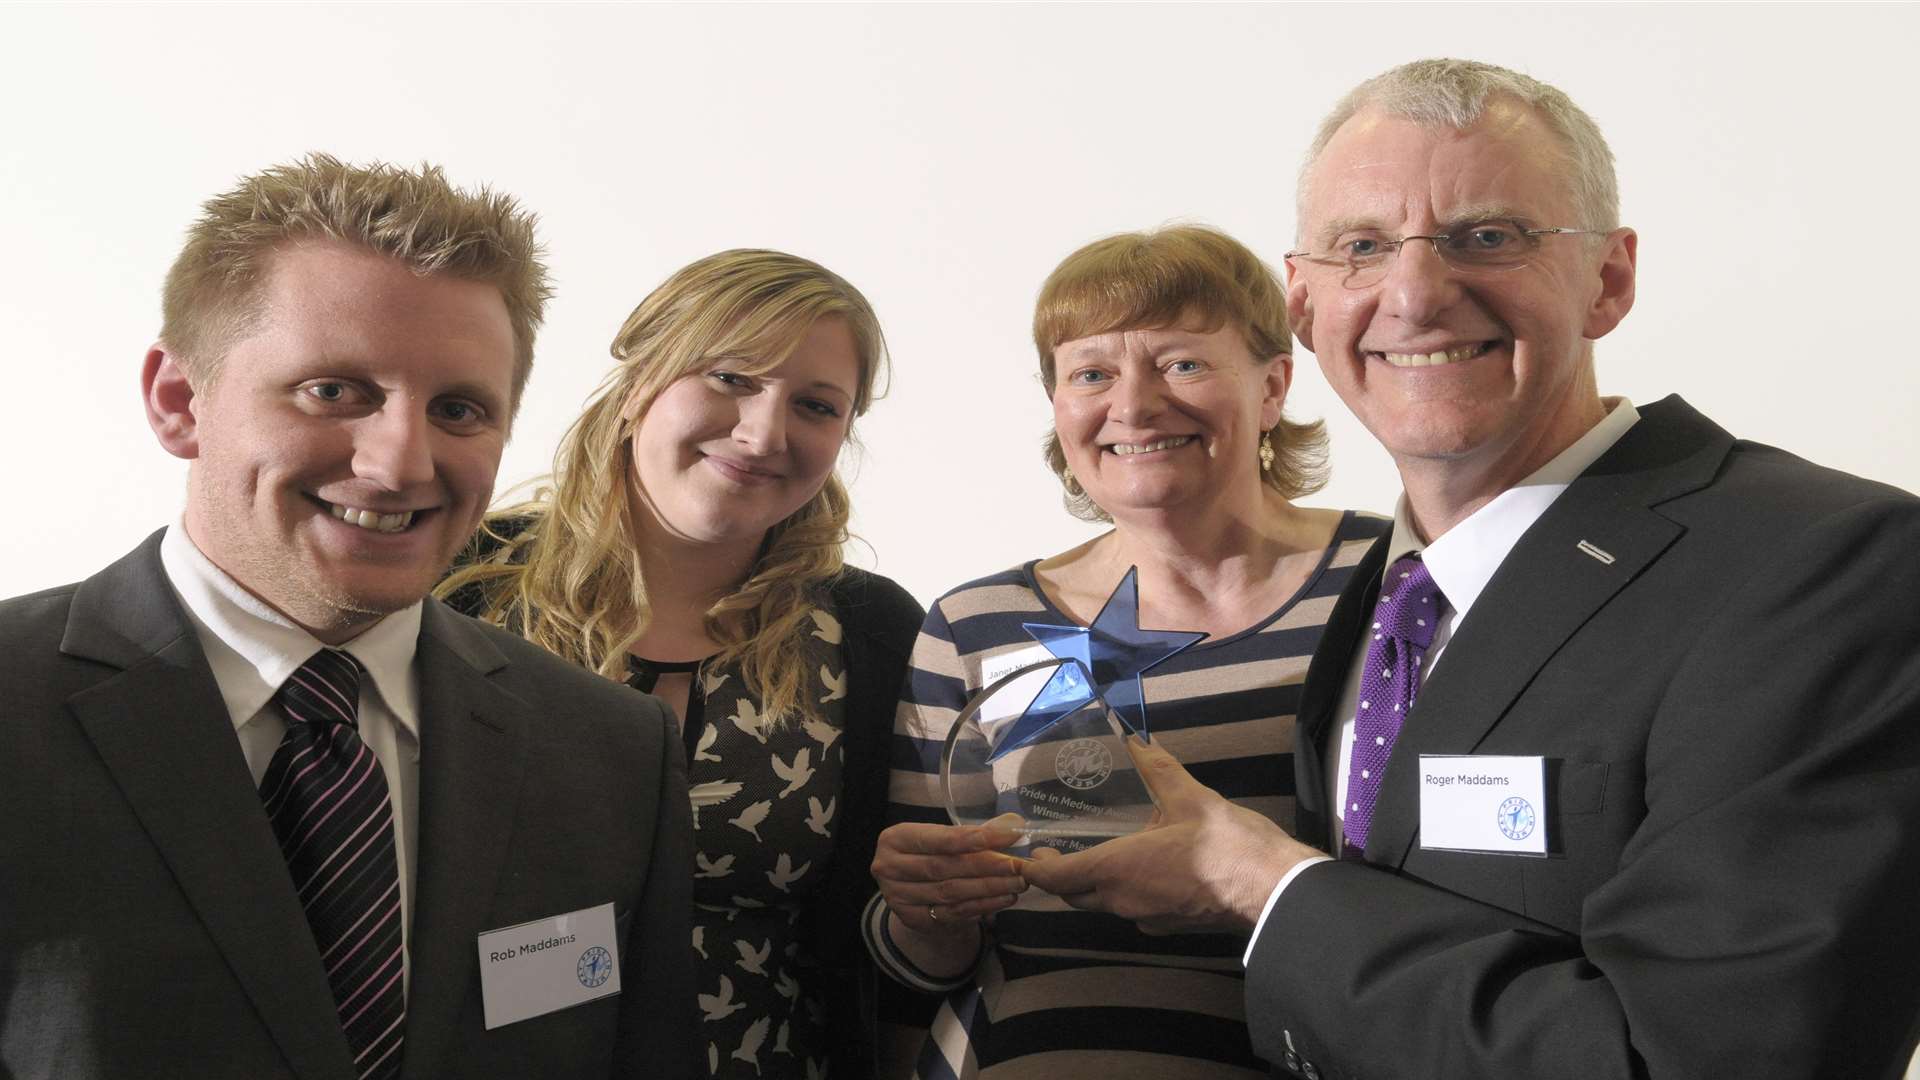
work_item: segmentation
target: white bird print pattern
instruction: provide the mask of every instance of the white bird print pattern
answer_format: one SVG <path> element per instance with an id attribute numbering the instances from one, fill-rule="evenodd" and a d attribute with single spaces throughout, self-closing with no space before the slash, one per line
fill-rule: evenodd
<path id="1" fill-rule="evenodd" d="M 784 892 L 789 891 L 791 884 L 804 876 L 808 868 L 812 865 L 810 861 L 801 865 L 797 870 L 793 868 L 791 857 L 785 853 L 780 853 L 775 869 L 767 872 L 768 879 L 777 888 Z"/>
<path id="2" fill-rule="evenodd" d="M 828 692 L 819 699 L 821 704 L 844 699 L 847 692 L 847 677 L 844 671 L 836 677 L 827 666 L 823 664 L 818 671 L 823 685 Z"/>
<path id="3" fill-rule="evenodd" d="M 761 1045 L 764 1041 L 771 1023 L 771 1018 L 763 1016 L 750 1025 L 739 1047 L 731 1054 L 731 1058 L 747 1062 L 752 1065 L 756 1073 L 760 1072 L 758 1053 Z"/>
<path id="4" fill-rule="evenodd" d="M 762 839 L 757 828 L 767 817 L 772 807 L 772 802 L 768 800 L 754 803 L 749 806 L 739 815 L 729 820 L 729 824 L 734 825 L 752 834 L 757 841 Z"/>
<path id="5" fill-rule="evenodd" d="M 763 746 L 768 742 L 768 730 L 771 726 L 770 719 L 759 708 L 755 702 L 743 699 L 740 703 L 739 710 L 729 718 L 738 729 L 752 737 Z"/>
<path id="6" fill-rule="evenodd" d="M 715 995 L 697 994 L 697 1002 L 706 1020 L 719 1020 L 746 1007 L 744 1002 L 734 1002 L 734 986 L 731 979 L 724 974 L 719 977 L 718 991 Z"/>
<path id="7" fill-rule="evenodd" d="M 840 728 L 820 720 L 809 718 L 802 721 L 802 727 L 805 732 L 821 745 L 823 752 L 832 746 L 833 742 L 840 736 Z"/>
<path id="8" fill-rule="evenodd" d="M 803 787 L 813 776 L 814 770 L 809 764 L 811 749 L 803 747 L 795 755 L 791 762 L 783 761 L 778 754 L 771 755 L 771 764 L 775 775 L 787 782 L 785 788 L 779 792 L 777 798 L 783 799 Z"/>
<path id="9" fill-rule="evenodd" d="M 772 951 L 772 943 L 770 938 L 756 951 L 749 941 L 737 940 L 733 943 L 740 957 L 736 960 L 737 966 L 749 973 L 765 977 L 768 973 L 764 966 Z"/>
<path id="10" fill-rule="evenodd" d="M 692 786 L 689 791 L 695 825 L 698 825 L 699 813 L 702 808 L 723 802 L 737 795 L 744 788 L 741 783 L 733 781 L 706 781 Z"/>
<path id="11" fill-rule="evenodd" d="M 719 729 L 715 726 L 710 724 L 705 726 L 698 740 L 693 758 L 694 762 L 711 762 L 718 763 L 722 761 L 721 756 L 707 752 L 713 747 L 719 736 Z"/>
<path id="12" fill-rule="evenodd" d="M 830 797 L 823 806 L 817 796 L 809 796 L 808 800 L 809 812 L 806 823 L 810 830 L 824 837 L 828 837 L 832 835 L 829 829 L 835 810 L 837 799 Z"/>
<path id="13" fill-rule="evenodd" d="M 809 610 L 797 672 L 802 675 L 797 708 L 783 716 L 765 707 L 734 665 L 703 665 L 688 712 L 688 780 L 695 811 L 695 865 L 692 958 L 698 970 L 699 1042 L 707 1047 L 699 1080 L 796 1080 L 805 1075 L 823 1076 L 833 1033 L 822 990 L 801 964 L 809 955 L 812 902 L 830 880 L 848 743 L 866 735 L 848 730 L 845 711 L 859 696 L 840 642 L 859 637 L 829 611 Z"/>

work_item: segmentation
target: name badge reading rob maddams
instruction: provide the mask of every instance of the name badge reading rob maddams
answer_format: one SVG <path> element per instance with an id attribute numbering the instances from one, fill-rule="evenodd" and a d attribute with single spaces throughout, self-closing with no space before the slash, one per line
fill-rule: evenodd
<path id="1" fill-rule="evenodd" d="M 478 941 L 485 1026 L 488 1030 L 618 993 L 621 988 L 613 903 L 479 934 Z"/>
<path id="2" fill-rule="evenodd" d="M 1420 755 L 1420 840 L 1423 849 L 1543 856 L 1549 851 L 1546 820 L 1544 757 L 1533 756 L 1449 755 Z"/>

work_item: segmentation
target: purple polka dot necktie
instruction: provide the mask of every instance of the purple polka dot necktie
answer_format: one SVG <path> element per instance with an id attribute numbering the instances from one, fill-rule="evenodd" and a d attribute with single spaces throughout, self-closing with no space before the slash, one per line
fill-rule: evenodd
<path id="1" fill-rule="evenodd" d="M 380 763 L 356 732 L 361 665 L 345 651 L 324 648 L 299 668 L 275 695 L 287 718 L 288 728 L 261 782 L 261 797 L 311 927 L 359 1078 L 387 1078 L 399 1076 L 405 1017 L 400 896 L 390 790 Z"/>
<path id="2" fill-rule="evenodd" d="M 1365 848 L 1383 774 L 1404 721 L 1417 696 L 1422 664 L 1447 603 L 1418 554 L 1398 559 L 1388 570 L 1371 622 L 1355 717 L 1355 742 L 1349 771 L 1347 805 L 1343 810 L 1343 857 L 1358 858 Z"/>

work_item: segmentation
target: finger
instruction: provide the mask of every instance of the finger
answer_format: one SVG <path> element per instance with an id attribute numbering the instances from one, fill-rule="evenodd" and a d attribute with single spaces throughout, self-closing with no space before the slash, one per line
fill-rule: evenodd
<path id="1" fill-rule="evenodd" d="M 1142 780 L 1149 789 L 1159 809 L 1169 814 L 1176 814 L 1191 806 L 1196 799 L 1217 795 L 1197 782 L 1179 762 L 1158 743 L 1149 743 L 1131 734 L 1126 740 L 1126 747 Z"/>
<path id="2" fill-rule="evenodd" d="M 1010 907 L 1017 902 L 1018 897 L 1013 894 L 967 901 L 949 905 L 933 905 L 940 921 L 979 919 Z"/>
<path id="3" fill-rule="evenodd" d="M 998 817 L 981 822 L 978 827 L 981 846 L 996 849 L 1018 843 L 1027 826 L 1027 819 L 1010 810 Z"/>
<path id="4" fill-rule="evenodd" d="M 1021 875 L 1003 875 L 976 877 L 938 878 L 927 880 L 905 880 L 876 872 L 876 879 L 889 904 L 898 911 L 1002 896 L 1014 896 L 1026 890 L 1028 884 Z"/>
<path id="5" fill-rule="evenodd" d="M 1024 822 L 1018 815 L 1009 813 L 976 827 L 912 823 L 896 824 L 883 831 L 880 838 L 880 849 L 910 854 L 958 855 L 1003 848 L 1017 841 Z"/>
<path id="6" fill-rule="evenodd" d="M 928 905 L 896 906 L 889 900 L 889 905 L 893 918 L 903 925 L 918 933 L 935 937 L 953 937 L 963 934 L 972 934 L 977 919 L 958 916 Z"/>
<path id="7" fill-rule="evenodd" d="M 959 856 L 889 855 L 876 857 L 871 868 L 876 880 L 906 884 L 921 883 L 935 883 L 952 879 L 1004 879 L 1020 877 L 1025 863 L 995 852 L 977 852 Z"/>
<path id="8" fill-rule="evenodd" d="M 978 830 L 947 825 L 915 823 L 903 823 L 891 826 L 882 832 L 878 845 L 881 850 L 913 855 L 926 854 L 964 854 L 985 849 Z"/>
<path id="9" fill-rule="evenodd" d="M 896 900 L 908 906 L 949 906 L 976 900 L 1015 896 L 1026 890 L 1027 884 L 1021 877 L 951 879 L 937 882 L 900 886 L 886 890 L 890 904 Z"/>
<path id="10" fill-rule="evenodd" d="M 1049 853 L 1043 857 L 1039 851 L 1024 869 L 1023 877 L 1029 883 L 1057 896 L 1064 897 L 1088 892 L 1096 887 L 1097 850 L 1065 855 L 1046 849 Z"/>

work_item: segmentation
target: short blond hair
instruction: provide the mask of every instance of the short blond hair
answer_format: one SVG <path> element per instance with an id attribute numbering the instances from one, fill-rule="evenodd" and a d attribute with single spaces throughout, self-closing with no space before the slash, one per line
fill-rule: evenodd
<path id="1" fill-rule="evenodd" d="M 1033 330 L 1043 384 L 1051 397 L 1056 383 L 1055 350 L 1065 342 L 1117 331 L 1178 326 L 1208 332 L 1230 325 L 1240 331 L 1256 363 L 1265 364 L 1292 351 L 1284 287 L 1272 269 L 1238 241 L 1217 229 L 1189 224 L 1109 236 L 1071 253 L 1046 279 L 1036 303 Z M 1290 500 L 1316 491 L 1326 483 L 1326 438 L 1323 421 L 1299 423 L 1283 418 L 1267 433 L 1277 456 L 1271 469 L 1261 472 L 1264 482 Z M 1112 521 L 1110 516 L 1067 479 L 1065 456 L 1056 431 L 1048 430 L 1043 449 L 1048 465 L 1062 481 L 1069 511 L 1086 521 Z"/>
<path id="2" fill-rule="evenodd" d="M 1375 109 L 1431 129 L 1467 130 L 1480 120 L 1491 98 L 1508 97 L 1533 110 L 1560 140 L 1567 160 L 1567 184 L 1579 221 L 1549 223 L 1558 226 L 1609 231 L 1619 226 L 1619 195 L 1613 155 L 1596 122 L 1560 89 L 1518 72 L 1483 62 L 1437 57 L 1403 64 L 1364 82 L 1348 93 L 1323 120 L 1303 163 L 1297 188 L 1298 220 L 1304 225 L 1311 171 L 1327 144 L 1345 123 L 1364 110 Z"/>
<path id="3" fill-rule="evenodd" d="M 479 618 L 510 628 L 564 658 L 617 680 L 626 677 L 628 652 L 650 621 L 647 585 L 636 550 L 628 494 L 635 482 L 630 449 L 635 429 L 664 388 L 726 359 L 744 374 L 764 373 L 785 362 L 820 318 L 839 317 L 851 328 L 859 369 L 852 413 L 862 415 L 880 392 L 889 363 L 879 321 L 866 297 L 839 275 L 810 260 L 776 251 L 740 249 L 710 255 L 675 272 L 635 308 L 612 342 L 615 365 L 559 446 L 552 475 L 530 499 L 488 515 L 490 556 L 461 567 L 435 590 L 441 598 L 471 587 L 481 596 Z M 738 663 L 744 680 L 773 717 L 818 717 L 818 705 L 805 695 L 804 658 L 813 605 L 842 569 L 851 499 L 835 471 L 810 501 L 769 531 L 747 578 L 705 613 L 705 630 L 722 648 L 716 663 Z"/>
<path id="4" fill-rule="evenodd" d="M 512 395 L 515 408 L 531 370 L 534 338 L 552 290 L 535 235 L 536 218 L 509 196 L 483 188 L 472 191 L 453 187 L 439 167 L 425 164 L 416 172 L 383 163 L 355 167 L 324 153 L 317 153 L 242 178 L 236 187 L 205 202 L 165 280 L 161 338 L 199 391 L 212 387 L 228 349 L 254 328 L 261 314 L 262 286 L 274 254 L 287 244 L 310 239 L 340 240 L 398 260 L 419 275 L 439 274 L 496 286 L 505 301 L 516 343 Z"/>

